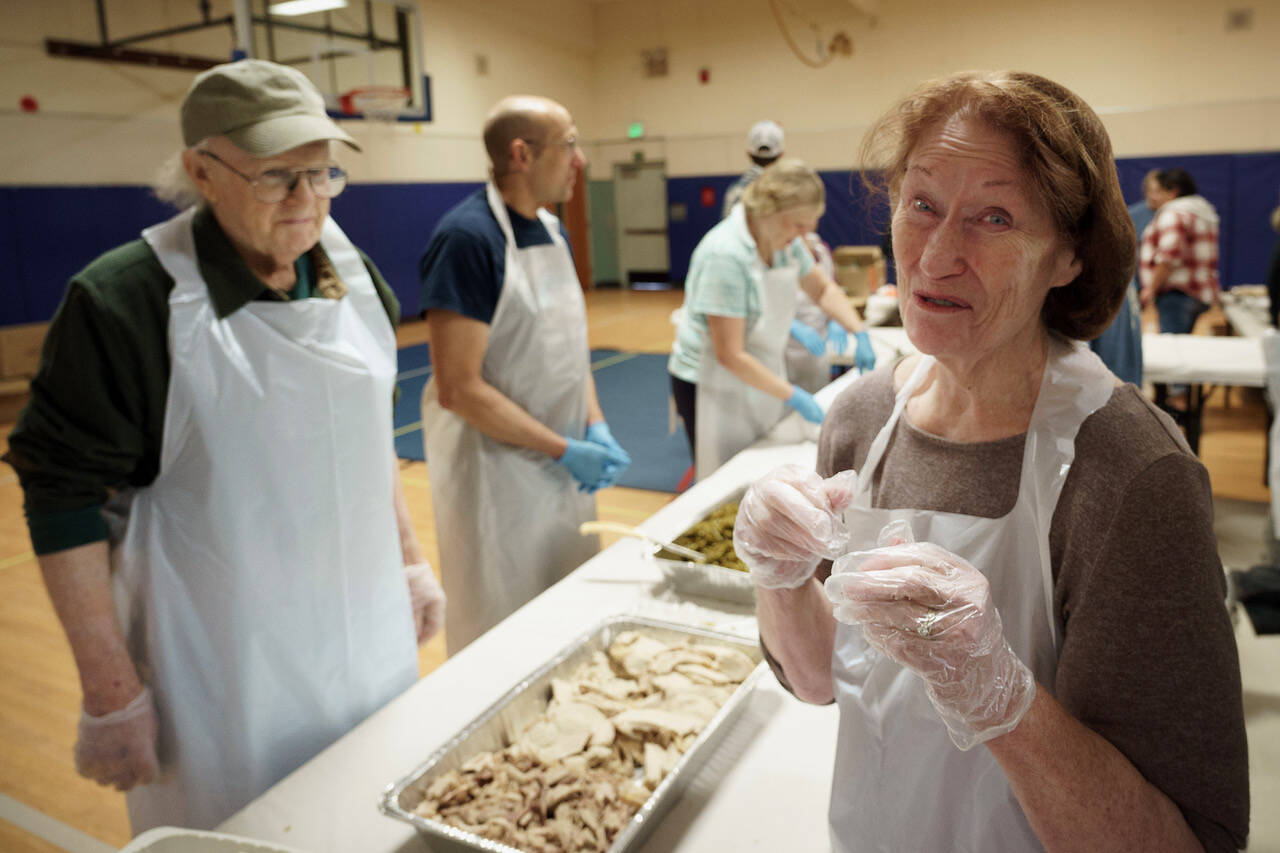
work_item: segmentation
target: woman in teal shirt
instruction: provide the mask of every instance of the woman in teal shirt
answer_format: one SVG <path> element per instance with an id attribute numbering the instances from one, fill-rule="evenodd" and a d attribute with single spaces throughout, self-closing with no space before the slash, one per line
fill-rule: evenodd
<path id="1" fill-rule="evenodd" d="M 786 381 L 784 354 L 799 287 L 857 339 L 855 362 L 859 369 L 872 369 L 876 360 L 860 318 L 838 286 L 815 264 L 802 236 L 814 230 L 825 208 L 825 191 L 820 177 L 800 161 L 789 157 L 770 166 L 745 190 L 741 203 L 703 237 L 693 254 L 686 283 L 684 310 L 668 365 L 676 407 L 687 429 L 699 478 L 705 478 L 724 461 L 759 438 L 784 415 L 789 405 L 810 422 L 821 422 L 823 411 L 810 394 Z"/>

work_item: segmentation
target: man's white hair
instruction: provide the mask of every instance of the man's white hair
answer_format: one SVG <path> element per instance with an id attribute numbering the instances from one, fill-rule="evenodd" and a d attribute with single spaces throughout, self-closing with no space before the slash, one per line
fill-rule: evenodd
<path id="1" fill-rule="evenodd" d="M 167 157 L 157 171 L 151 185 L 153 194 L 159 199 L 181 210 L 191 206 L 204 204 L 205 200 L 186 171 L 182 158 L 185 148 Z"/>

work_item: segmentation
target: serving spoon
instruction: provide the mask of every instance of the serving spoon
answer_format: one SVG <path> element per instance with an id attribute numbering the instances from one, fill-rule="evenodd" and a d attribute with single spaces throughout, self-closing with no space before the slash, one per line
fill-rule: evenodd
<path id="1" fill-rule="evenodd" d="M 642 539 L 659 546 L 663 549 L 686 558 L 694 562 L 703 563 L 707 562 L 706 556 L 695 550 L 660 539 L 654 537 L 634 527 L 618 523 L 605 521 L 590 521 L 582 523 L 579 527 L 580 534 L 585 535 L 602 532 L 611 532 Z"/>

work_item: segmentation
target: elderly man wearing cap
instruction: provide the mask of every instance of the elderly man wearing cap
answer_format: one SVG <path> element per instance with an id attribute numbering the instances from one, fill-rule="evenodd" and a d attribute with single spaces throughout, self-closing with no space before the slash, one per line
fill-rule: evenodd
<path id="1" fill-rule="evenodd" d="M 321 96 L 301 72 L 269 62 L 246 60 L 210 69 L 198 76 L 183 102 L 181 170 L 191 208 L 98 258 L 73 278 L 51 327 L 31 399 L 11 437 L 8 459 L 20 476 L 34 549 L 79 669 L 84 706 L 74 758 L 81 774 L 128 791 L 134 832 L 160 824 L 213 827 L 414 682 L 417 676 L 415 643 L 437 631 L 445 601 L 408 523 L 392 448 L 391 406 L 395 376 L 396 300 L 373 265 L 328 217 L 329 201 L 342 190 L 347 174 L 333 161 L 333 141 L 359 148 L 326 114 Z"/>
<path id="2" fill-rule="evenodd" d="M 762 120 L 753 125 L 748 133 L 746 151 L 753 165 L 746 170 L 741 177 L 730 186 L 725 194 L 722 210 L 722 219 L 727 217 L 735 204 L 739 202 L 746 187 L 762 173 L 763 169 L 777 160 L 782 156 L 784 147 L 784 130 L 776 123 L 770 120 Z"/>

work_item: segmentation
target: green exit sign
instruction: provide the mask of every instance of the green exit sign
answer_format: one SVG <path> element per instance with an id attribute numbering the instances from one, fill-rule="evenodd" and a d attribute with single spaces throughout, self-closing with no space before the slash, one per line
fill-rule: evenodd
<path id="1" fill-rule="evenodd" d="M 632 122 L 629 126 L 627 131 L 629 139 L 638 139 L 644 137 L 644 124 L 641 122 Z"/>

